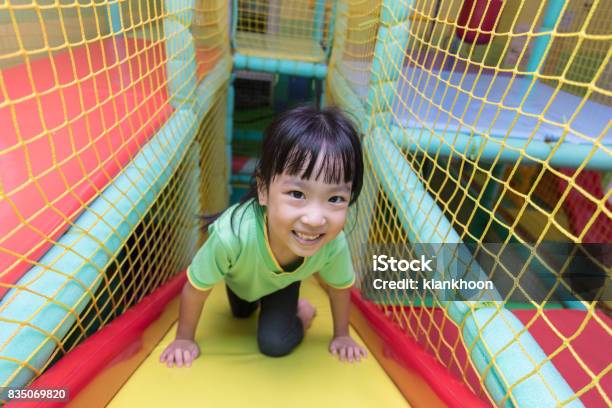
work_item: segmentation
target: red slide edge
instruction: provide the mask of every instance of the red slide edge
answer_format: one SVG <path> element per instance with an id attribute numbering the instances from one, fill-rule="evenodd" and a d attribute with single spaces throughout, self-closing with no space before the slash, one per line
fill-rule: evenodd
<path id="1" fill-rule="evenodd" d="M 440 399 L 450 407 L 488 407 L 489 405 L 472 392 L 465 384 L 454 376 L 430 354 L 397 327 L 372 303 L 363 299 L 358 289 L 352 289 L 351 294 L 351 299 L 353 303 L 360 311 L 374 331 L 390 349 L 398 361 L 402 365 L 410 368 L 423 377 Z"/>
<path id="2" fill-rule="evenodd" d="M 133 352 L 133 345 L 138 343 L 143 333 L 161 314 L 164 310 L 166 305 L 179 294 L 186 280 L 186 273 L 180 273 L 169 281 L 147 296 L 120 316 L 115 319 L 104 328 L 94 334 L 66 355 L 30 385 L 29 389 L 55 389 L 60 388 L 67 389 L 71 400 L 82 390 L 106 367 L 131 356 Z M 66 402 L 55 401 L 11 403 L 6 407 L 62 407 Z"/>

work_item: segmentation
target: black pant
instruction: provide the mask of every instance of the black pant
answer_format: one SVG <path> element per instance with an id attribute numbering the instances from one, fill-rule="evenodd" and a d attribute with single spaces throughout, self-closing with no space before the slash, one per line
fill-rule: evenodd
<path id="1" fill-rule="evenodd" d="M 304 329 L 301 321 L 297 316 L 297 306 L 299 294 L 300 282 L 298 281 L 287 287 L 265 296 L 254 302 L 249 302 L 240 298 L 226 286 L 229 301 L 232 313 L 235 317 L 242 318 L 249 317 L 261 304 L 261 309 L 259 317 L 257 338 L 260 351 L 266 355 L 276 357 L 287 355 L 300 343 L 304 336 Z"/>

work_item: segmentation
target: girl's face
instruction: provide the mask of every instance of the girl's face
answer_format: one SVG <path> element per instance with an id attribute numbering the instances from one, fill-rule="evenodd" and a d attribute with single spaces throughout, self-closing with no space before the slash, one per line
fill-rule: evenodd
<path id="1" fill-rule="evenodd" d="M 279 264 L 285 266 L 301 258 L 314 255 L 319 249 L 332 240 L 340 233 L 345 224 L 349 201 L 351 196 L 351 183 L 339 184 L 329 184 L 324 182 L 322 176 L 318 179 L 311 178 L 307 180 L 284 173 L 273 177 L 267 192 L 262 189 L 258 192 L 259 204 L 267 206 L 267 229 L 270 247 Z"/>

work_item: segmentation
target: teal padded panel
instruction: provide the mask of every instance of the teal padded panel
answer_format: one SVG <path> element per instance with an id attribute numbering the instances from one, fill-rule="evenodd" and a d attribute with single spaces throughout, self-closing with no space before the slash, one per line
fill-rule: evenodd
<path id="1" fill-rule="evenodd" d="M 164 19 L 163 23 L 164 29 L 166 50 L 168 59 L 176 59 L 184 61 L 195 61 L 196 54 L 193 36 L 191 30 L 186 26 L 172 19 Z"/>
<path id="2" fill-rule="evenodd" d="M 330 87 L 336 96 L 336 103 L 341 105 L 343 109 L 353 114 L 352 117 L 359 128 L 360 133 L 366 133 L 368 129 L 368 116 L 362 102 L 358 97 L 344 77 L 338 73 L 330 76 L 329 81 Z"/>
<path id="3" fill-rule="evenodd" d="M 369 86 L 368 101 L 367 103 L 369 112 L 389 112 L 393 111 L 397 93 L 397 86 L 396 82 L 371 83 Z M 396 122 L 392 119 L 390 122 L 386 122 L 387 125 Z M 384 127 L 385 123 L 377 125 L 379 126 Z"/>
<path id="4" fill-rule="evenodd" d="M 225 58 L 219 60 L 215 66 L 200 83 L 193 94 L 188 96 L 187 100 L 195 110 L 198 120 L 201 120 L 203 117 L 210 109 L 214 100 L 215 95 L 222 85 L 229 80 L 230 72 L 229 59 Z"/>
<path id="5" fill-rule="evenodd" d="M 192 25 L 193 20 L 195 12 L 195 0 L 166 0 L 164 3 L 165 11 L 170 19 L 175 20 L 180 23 L 188 27 Z"/>
<path id="6" fill-rule="evenodd" d="M 476 368 L 483 378 L 486 386 L 497 405 L 500 405 L 510 386 L 514 385 L 511 392 L 520 407 L 553 407 L 573 396 L 574 392 L 548 358 L 534 339 L 512 312 L 506 309 L 488 308 L 478 309 L 467 316 L 463 329 L 463 336 L 466 347 L 471 351 L 470 356 Z M 564 407 L 582 407 L 580 400 L 575 400 Z M 507 398 L 503 404 L 504 408 L 514 406 Z M 493 360 L 495 365 L 488 366 Z M 536 370 L 538 364 L 542 365 Z"/>
<path id="7" fill-rule="evenodd" d="M 197 84 L 197 79 L 196 52 L 193 37 L 188 27 L 175 20 L 166 18 L 163 22 L 166 39 L 165 43 L 167 56 L 168 60 L 166 64 L 170 102 L 174 108 L 179 108 L 183 105 L 184 101 L 188 99 L 194 94 Z"/>
<path id="8" fill-rule="evenodd" d="M 408 38 L 410 31 L 410 25 L 407 21 L 390 28 L 386 27 L 379 27 L 378 38 L 376 43 L 374 56 L 371 69 L 371 80 L 376 81 L 396 81 L 399 77 L 402 68 L 405 55 L 405 51 L 408 44 Z"/>
<path id="9" fill-rule="evenodd" d="M 246 56 L 241 54 L 235 53 L 233 56 L 233 60 L 234 68 L 237 69 L 246 69 L 247 67 L 247 58 Z"/>
<path id="10" fill-rule="evenodd" d="M 305 61 L 282 60 L 252 56 L 235 53 L 233 56 L 234 69 L 239 70 L 248 70 L 262 72 L 266 72 L 289 75 L 294 75 L 304 77 L 324 79 L 327 74 L 327 64 L 304 62 Z"/>
<path id="11" fill-rule="evenodd" d="M 372 158 L 371 162 L 376 174 L 386 176 L 380 178 L 381 186 L 398 212 L 401 224 L 411 242 L 426 243 L 430 245 L 449 244 L 457 244 L 456 253 L 460 259 L 469 260 L 471 256 L 469 250 L 463 245 L 463 241 L 429 193 L 398 147 L 391 140 L 385 128 L 376 128 L 363 139 L 364 150 Z M 476 262 L 464 262 L 454 262 L 458 269 L 445 272 L 482 281 L 488 281 L 487 275 Z M 494 289 L 481 292 L 478 300 L 493 301 L 501 301 L 501 295 Z M 388 168 L 388 163 L 395 163 L 399 165 L 394 171 Z M 438 291 L 439 299 L 444 300 L 447 294 Z M 439 266 L 451 264 L 443 262 L 438 262 Z M 448 248 L 454 255 L 455 250 Z M 469 298 L 469 292 L 463 295 Z"/>
<path id="12" fill-rule="evenodd" d="M 117 252 L 147 211 L 176 168 L 195 135 L 197 128 L 194 114 L 189 110 L 180 110 L 175 112 L 158 132 L 141 150 L 134 159 L 120 174 L 85 210 L 76 220 L 74 224 L 40 260 L 40 266 L 34 266 L 18 281 L 18 285 L 28 287 L 32 292 L 12 288 L 0 302 L 0 342 L 6 345 L 0 352 L 0 383 L 4 383 L 19 370 L 9 385 L 13 387 L 24 387 L 34 376 L 34 372 L 9 360 L 26 361 L 36 348 L 40 348 L 30 360 L 30 365 L 39 371 L 55 350 L 55 342 L 51 340 L 51 336 L 62 339 L 75 322 L 75 315 L 68 310 L 73 307 L 77 314 L 81 313 L 89 300 L 85 293 L 89 291 L 95 292 L 101 282 L 102 277 L 98 270 L 104 270 Z M 28 326 L 21 325 L 25 320 L 29 322 Z"/>
<path id="13" fill-rule="evenodd" d="M 385 0 L 381 7 L 380 20 L 382 24 L 389 25 L 397 24 L 401 22 L 406 21 L 411 13 L 411 9 L 413 0 Z"/>

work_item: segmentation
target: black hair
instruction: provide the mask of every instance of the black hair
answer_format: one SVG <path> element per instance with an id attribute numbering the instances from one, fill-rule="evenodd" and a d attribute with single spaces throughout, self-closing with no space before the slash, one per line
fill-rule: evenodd
<path id="1" fill-rule="evenodd" d="M 324 154 L 319 171 L 314 175 L 316 180 L 323 176 L 324 182 L 338 184 L 351 182 L 351 194 L 349 206 L 355 203 L 362 189 L 363 177 L 363 157 L 359 137 L 353 122 L 337 107 L 328 107 L 321 109 L 309 106 L 301 106 L 285 112 L 279 116 L 265 129 L 261 157 L 255 169 L 249 190 L 241 199 L 236 209 L 246 204 L 255 205 L 262 211 L 257 201 L 258 181 L 264 190 L 268 191 L 272 179 L 283 172 L 306 179 L 310 179 L 320 155 Z M 204 230 L 224 212 L 204 217 Z"/>

